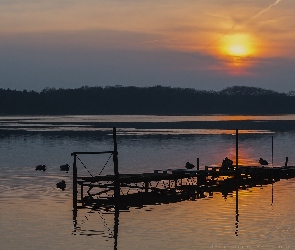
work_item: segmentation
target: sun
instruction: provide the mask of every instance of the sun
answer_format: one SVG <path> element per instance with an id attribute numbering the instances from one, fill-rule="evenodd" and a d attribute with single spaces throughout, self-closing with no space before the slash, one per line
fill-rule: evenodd
<path id="1" fill-rule="evenodd" d="M 240 59 L 244 58 L 249 57 L 255 54 L 254 41 L 254 40 L 250 35 L 246 34 L 230 34 L 232 35 L 227 35 L 222 38 L 221 41 L 220 46 L 220 50 L 223 56 L 228 57 L 240 58 Z"/>
<path id="2" fill-rule="evenodd" d="M 238 56 L 242 57 L 243 56 L 247 56 L 249 51 L 247 47 L 243 44 L 233 44 L 231 45 L 227 48 L 228 52 L 228 54 L 234 56 Z"/>

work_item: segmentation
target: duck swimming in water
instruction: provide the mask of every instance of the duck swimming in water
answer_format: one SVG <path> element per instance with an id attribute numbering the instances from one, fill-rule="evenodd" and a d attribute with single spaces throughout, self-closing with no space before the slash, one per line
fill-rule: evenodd
<path id="1" fill-rule="evenodd" d="M 36 166 L 35 170 L 38 171 L 46 171 L 47 167 L 44 165 L 39 165 L 37 166 Z"/>
<path id="2" fill-rule="evenodd" d="M 70 167 L 70 165 L 68 164 L 64 164 L 66 165 L 61 165 L 60 167 L 60 171 L 64 171 L 68 172 Z"/>
<path id="3" fill-rule="evenodd" d="M 63 180 L 59 182 L 56 184 L 56 187 L 61 189 L 64 190 L 65 190 L 66 186 L 66 182 Z"/>

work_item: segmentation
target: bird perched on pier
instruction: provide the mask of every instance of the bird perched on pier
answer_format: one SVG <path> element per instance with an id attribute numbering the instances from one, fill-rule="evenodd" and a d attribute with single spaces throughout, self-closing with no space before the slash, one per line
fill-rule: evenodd
<path id="1" fill-rule="evenodd" d="M 70 165 L 68 164 L 64 164 L 66 165 L 61 165 L 60 167 L 60 171 L 64 171 L 68 172 L 70 167 Z"/>
<path id="2" fill-rule="evenodd" d="M 261 158 L 260 157 L 259 162 L 261 165 L 268 165 L 268 161 Z"/>
<path id="3" fill-rule="evenodd" d="M 187 162 L 185 166 L 187 169 L 193 169 L 195 166 L 189 162 Z"/>
<path id="4" fill-rule="evenodd" d="M 259 161 L 260 164 L 263 165 L 268 165 L 268 161 L 263 159 L 264 158 L 260 158 Z"/>
<path id="5" fill-rule="evenodd" d="M 37 165 L 35 169 L 37 171 L 45 171 L 47 167 L 44 165 Z"/>
<path id="6" fill-rule="evenodd" d="M 61 189 L 64 190 L 65 190 L 66 186 L 66 182 L 63 180 L 59 182 L 56 184 L 56 187 Z"/>
<path id="7" fill-rule="evenodd" d="M 233 163 L 233 161 L 227 157 L 223 160 L 220 170 L 224 171 L 233 170 L 234 170 Z"/>

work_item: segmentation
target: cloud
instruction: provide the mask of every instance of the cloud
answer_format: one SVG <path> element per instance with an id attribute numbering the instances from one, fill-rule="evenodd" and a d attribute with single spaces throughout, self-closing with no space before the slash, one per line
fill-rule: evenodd
<path id="1" fill-rule="evenodd" d="M 271 16 L 264 14 L 282 1 L 269 0 L 259 1 L 238 1 L 234 0 L 214 1 L 185 1 L 185 3 L 177 1 L 117 1 L 91 0 L 83 2 L 76 0 L 47 1 L 29 0 L 3 0 L 0 4 L 1 27 L 0 38 L 0 75 L 0 87 L 6 87 L 24 89 L 42 89 L 46 87 L 63 87 L 70 88 L 85 85 L 93 86 L 100 85 L 104 86 L 116 84 L 142 86 L 164 85 L 205 89 L 219 89 L 239 83 L 246 85 L 257 83 L 261 87 L 269 85 L 273 88 L 288 89 L 295 74 L 289 65 L 294 65 L 294 60 L 279 60 L 272 58 L 267 64 L 258 57 L 256 68 L 248 68 L 249 74 L 231 75 L 226 71 L 227 61 L 219 57 L 213 45 L 225 36 L 234 32 L 247 32 L 259 36 L 264 43 L 256 43 L 264 49 L 274 50 L 279 47 L 285 53 L 291 54 L 294 49 L 294 40 L 290 39 L 294 33 L 292 29 L 294 25 L 290 19 L 293 3 L 289 2 L 288 10 L 283 9 Z M 7 13 L 4 5 L 14 6 Z M 213 14 L 215 10 L 218 15 L 206 14 L 204 10 Z M 276 85 L 280 76 L 282 80 Z M 291 37 L 287 37 L 288 30 Z M 7 33 L 1 31 L 6 29 Z"/>
<path id="2" fill-rule="evenodd" d="M 252 17 L 252 18 L 256 18 L 261 15 L 268 11 L 269 10 L 273 7 L 281 2 L 283 0 L 277 0 L 272 4 L 270 5 L 266 8 L 262 10 Z"/>
<path id="3" fill-rule="evenodd" d="M 199 89 L 218 90 L 239 84 L 269 88 L 282 91 L 292 90 L 293 79 L 295 79 L 295 73 L 293 69 L 294 60 L 289 60 L 272 58 L 264 61 L 259 60 L 258 66 L 250 69 L 250 74 L 242 75 L 234 75 L 228 74 L 223 63 L 212 56 L 194 52 L 187 52 L 164 50 L 127 49 L 127 47 L 118 47 L 114 49 L 94 48 L 90 46 L 84 46 L 78 42 L 66 47 L 61 44 L 51 44 L 50 35 L 44 36 L 43 41 L 48 40 L 46 46 L 39 44 L 41 39 L 35 33 L 35 37 L 28 36 L 26 43 L 22 37 L 13 37 L 13 44 L 6 40 L 6 45 L 1 44 L 0 49 L 4 52 L 0 59 L 0 88 L 43 90 L 45 87 L 68 88 L 76 88 L 84 85 L 93 86 L 121 85 L 126 86 L 150 86 L 159 85 L 177 87 L 187 87 Z M 104 33 L 109 36 L 107 40 L 112 36 L 115 40 L 123 34 L 108 31 Z M 87 33 L 77 33 L 74 37 L 84 36 L 84 40 L 88 40 Z M 58 37 L 63 41 L 67 41 L 66 34 L 64 38 Z M 69 36 L 72 40 L 74 36 Z"/>

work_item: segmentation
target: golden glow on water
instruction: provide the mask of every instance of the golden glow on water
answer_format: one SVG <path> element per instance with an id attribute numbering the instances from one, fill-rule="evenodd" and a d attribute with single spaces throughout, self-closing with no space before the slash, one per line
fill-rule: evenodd
<path id="1" fill-rule="evenodd" d="M 276 182 L 273 187 L 270 185 L 238 191 L 238 200 L 236 191 L 229 192 L 226 197 L 221 193 L 217 192 L 212 193 L 209 199 L 209 193 L 205 193 L 205 198 L 189 201 L 152 206 L 148 205 L 140 209 L 131 208 L 129 213 L 119 213 L 119 226 L 118 249 L 123 250 L 130 249 L 131 240 L 133 249 L 208 249 L 219 246 L 226 249 L 237 248 L 248 248 L 255 249 L 263 244 L 265 249 L 274 249 L 273 246 L 292 245 L 294 237 L 294 215 L 293 210 L 295 202 L 292 192 L 295 184 L 293 179 Z M 24 248 L 33 249 L 44 248 L 45 243 L 49 250 L 55 248 L 74 249 L 80 249 L 82 244 L 94 249 L 98 244 L 104 249 L 113 249 L 114 240 L 112 236 L 114 228 L 114 216 L 111 212 L 107 214 L 97 210 L 79 209 L 77 221 L 79 229 L 74 234 L 73 229 L 70 190 L 66 191 L 63 201 L 57 203 L 53 196 L 59 191 L 55 191 L 32 203 L 32 199 L 20 199 L 16 201 L 4 202 L 1 212 L 3 226 L 0 230 L 3 241 L 1 246 L 5 249 L 18 249 L 20 242 Z"/>
<path id="2" fill-rule="evenodd" d="M 244 147 L 240 147 L 239 150 L 238 161 L 239 165 L 246 166 L 259 166 L 258 159 L 253 158 L 253 156 L 246 150 L 242 148 Z"/>
<path id="3" fill-rule="evenodd" d="M 259 162 L 258 161 L 260 157 L 253 155 L 253 152 L 251 152 L 251 148 L 247 147 L 242 147 L 244 146 L 240 144 L 239 146 L 238 157 L 238 165 L 241 166 L 260 166 Z M 219 157 L 218 162 L 215 162 L 211 165 L 214 166 L 221 166 L 222 162 L 222 160 L 226 157 L 227 157 L 233 161 L 233 166 L 236 166 L 236 150 L 235 146 L 231 146 L 226 149 L 223 150 Z"/>

